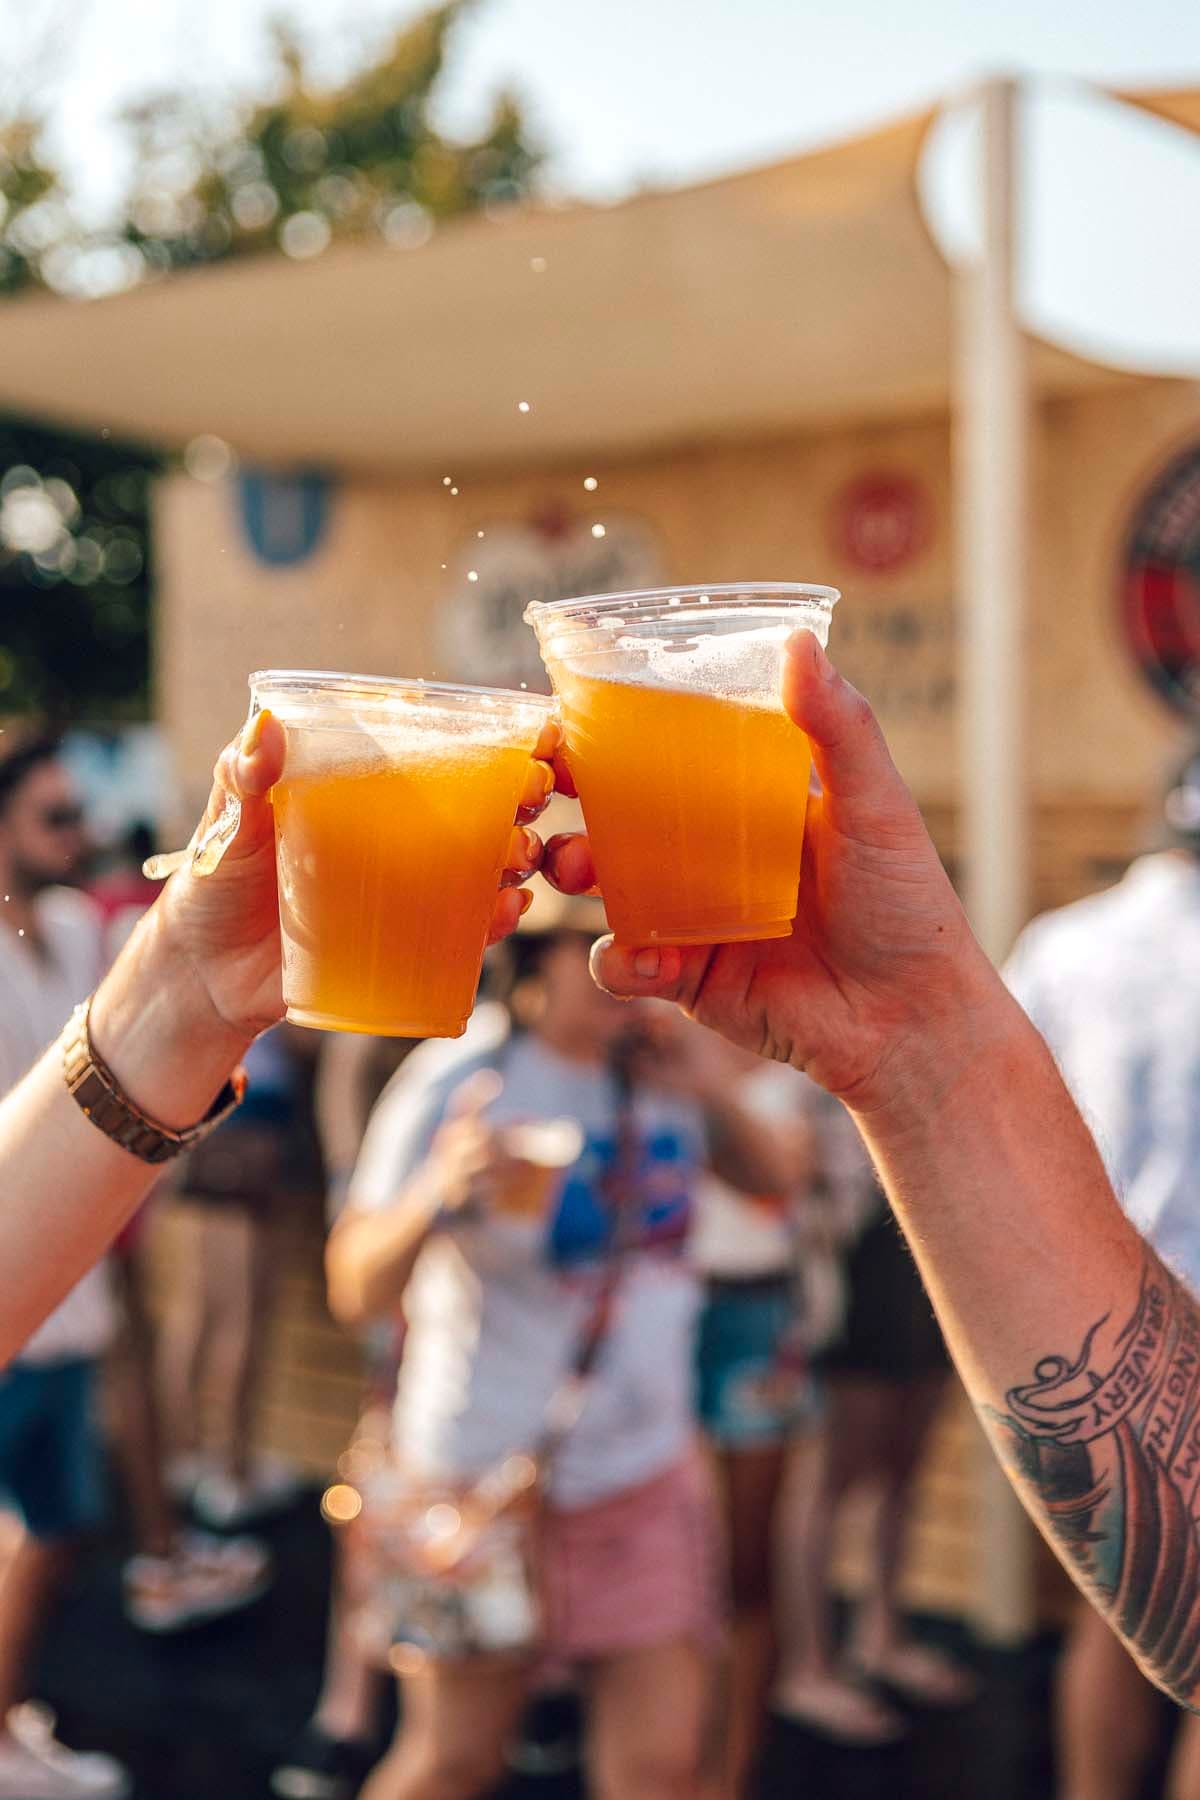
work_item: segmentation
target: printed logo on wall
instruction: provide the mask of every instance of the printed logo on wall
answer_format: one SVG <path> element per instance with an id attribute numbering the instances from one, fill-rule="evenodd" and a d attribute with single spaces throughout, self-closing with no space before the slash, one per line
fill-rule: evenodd
<path id="1" fill-rule="evenodd" d="M 913 561 L 929 543 L 932 533 L 933 507 L 927 491 L 918 481 L 904 473 L 877 471 L 852 479 L 835 496 L 832 513 L 832 534 L 834 549 L 854 571 L 870 575 L 890 574 Z"/>
<path id="2" fill-rule="evenodd" d="M 1170 705 L 1194 718 L 1200 715 L 1200 443 L 1175 457 L 1155 480 L 1137 508 L 1126 540 L 1121 579 L 1121 611 L 1125 634 L 1139 668 Z"/>
<path id="3" fill-rule="evenodd" d="M 560 505 L 550 505 L 526 524 L 486 525 L 480 538 L 474 530 L 449 572 L 448 592 L 436 620 L 440 669 L 453 679 L 545 691 L 549 687 L 532 630 L 521 621 L 527 603 L 656 586 L 661 580 L 661 559 L 655 535 L 643 521 L 623 514 L 576 515 Z"/>
<path id="4" fill-rule="evenodd" d="M 298 564 L 312 555 L 324 535 L 328 521 L 333 484 L 328 476 L 317 471 L 277 472 L 250 469 L 237 475 L 239 508 L 245 538 L 260 561 L 276 568 Z"/>

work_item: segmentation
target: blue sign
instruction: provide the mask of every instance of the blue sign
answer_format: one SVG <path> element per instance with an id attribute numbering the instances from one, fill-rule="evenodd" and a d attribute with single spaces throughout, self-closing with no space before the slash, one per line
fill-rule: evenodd
<path id="1" fill-rule="evenodd" d="M 327 525 L 334 483 L 330 477 L 315 470 L 283 474 L 251 469 L 238 475 L 239 506 L 244 532 L 255 555 L 266 564 L 279 567 L 297 564 L 311 556 L 323 537 Z"/>

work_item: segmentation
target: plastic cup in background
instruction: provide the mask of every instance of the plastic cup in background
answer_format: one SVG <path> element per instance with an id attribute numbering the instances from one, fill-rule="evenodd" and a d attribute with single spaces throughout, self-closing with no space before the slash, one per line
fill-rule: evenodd
<path id="1" fill-rule="evenodd" d="M 534 627 L 561 709 L 566 751 L 580 797 L 608 919 L 618 942 L 630 945 L 730 942 L 786 936 L 795 917 L 811 759 L 809 742 L 783 711 L 780 695 L 782 648 L 796 628 L 809 629 L 825 646 L 837 589 L 789 584 L 739 584 L 600 596 L 529 605 L 524 617 Z"/>
<path id="2" fill-rule="evenodd" d="M 531 753 L 555 703 L 539 695 L 309 671 L 265 671 L 251 676 L 252 712 L 269 707 L 287 728 L 287 756 L 283 777 L 273 790 L 285 1000 L 288 1019 L 305 1026 L 390 1036 L 459 1036 L 473 1007 L 493 908 Z"/>

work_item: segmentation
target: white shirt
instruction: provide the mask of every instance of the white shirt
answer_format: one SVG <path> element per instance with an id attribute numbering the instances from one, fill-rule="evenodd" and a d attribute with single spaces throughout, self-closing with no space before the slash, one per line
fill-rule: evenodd
<path id="1" fill-rule="evenodd" d="M 617 1095 L 604 1070 L 570 1063 L 531 1035 L 508 1040 L 503 1011 L 483 1006 L 461 1040 L 418 1047 L 397 1072 L 374 1112 L 350 1189 L 351 1207 L 386 1209 L 424 1158 L 453 1094 L 477 1068 L 498 1067 L 505 1086 L 487 1115 L 496 1124 L 568 1118 L 583 1127 L 584 1147 L 542 1219 L 492 1213 L 448 1220 L 422 1247 L 404 1298 L 408 1322 L 395 1416 L 396 1450 L 403 1462 L 423 1476 L 469 1480 L 515 1450 L 533 1448 L 591 1315 L 608 1218 L 600 1181 L 613 1156 Z M 699 1286 L 684 1257 L 692 1188 L 704 1147 L 701 1119 L 687 1104 L 646 1095 L 634 1103 L 640 1157 L 635 1242 L 622 1268 L 610 1329 L 589 1382 L 584 1409 L 553 1464 L 551 1487 L 557 1505 L 579 1507 L 650 1479 L 684 1455 L 692 1434 L 691 1362 Z"/>
<path id="2" fill-rule="evenodd" d="M 35 949 L 0 917 L 0 1094 L 6 1093 L 35 1064 L 64 1027 L 73 1008 L 93 990 L 101 973 L 102 928 L 98 915 L 84 895 L 64 888 L 50 888 L 36 898 L 34 908 L 45 953 Z M 114 1313 L 104 1264 L 90 1270 L 24 1346 L 16 1361 L 46 1363 L 100 1355 L 113 1335 Z"/>
<path id="3" fill-rule="evenodd" d="M 1200 863 L 1177 853 L 1140 858 L 1116 887 L 1036 920 L 1022 934 L 1004 971 L 1010 988 L 1042 1032 L 1096 1140 L 1122 1206 L 1135 1225 L 1196 1292 L 1200 1292 Z"/>

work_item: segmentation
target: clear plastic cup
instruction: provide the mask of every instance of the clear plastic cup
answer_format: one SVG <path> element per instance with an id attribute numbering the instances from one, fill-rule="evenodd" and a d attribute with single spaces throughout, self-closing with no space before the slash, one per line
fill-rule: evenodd
<path id="1" fill-rule="evenodd" d="M 809 629 L 825 646 L 837 589 L 793 584 L 741 584 L 670 589 L 530 604 L 524 616 L 534 628 L 560 705 L 567 754 L 579 793 L 609 922 L 619 943 L 633 945 L 729 942 L 785 936 L 795 917 L 811 759 L 808 741 L 783 712 L 780 695 L 782 648 L 796 628 Z"/>
<path id="2" fill-rule="evenodd" d="M 287 757 L 283 777 L 273 790 L 285 1000 L 288 1019 L 308 1027 L 391 1036 L 459 1036 L 473 1007 L 496 894 L 530 757 L 555 702 L 539 695 L 312 671 L 264 671 L 251 676 L 252 713 L 269 707 L 287 727 Z"/>

